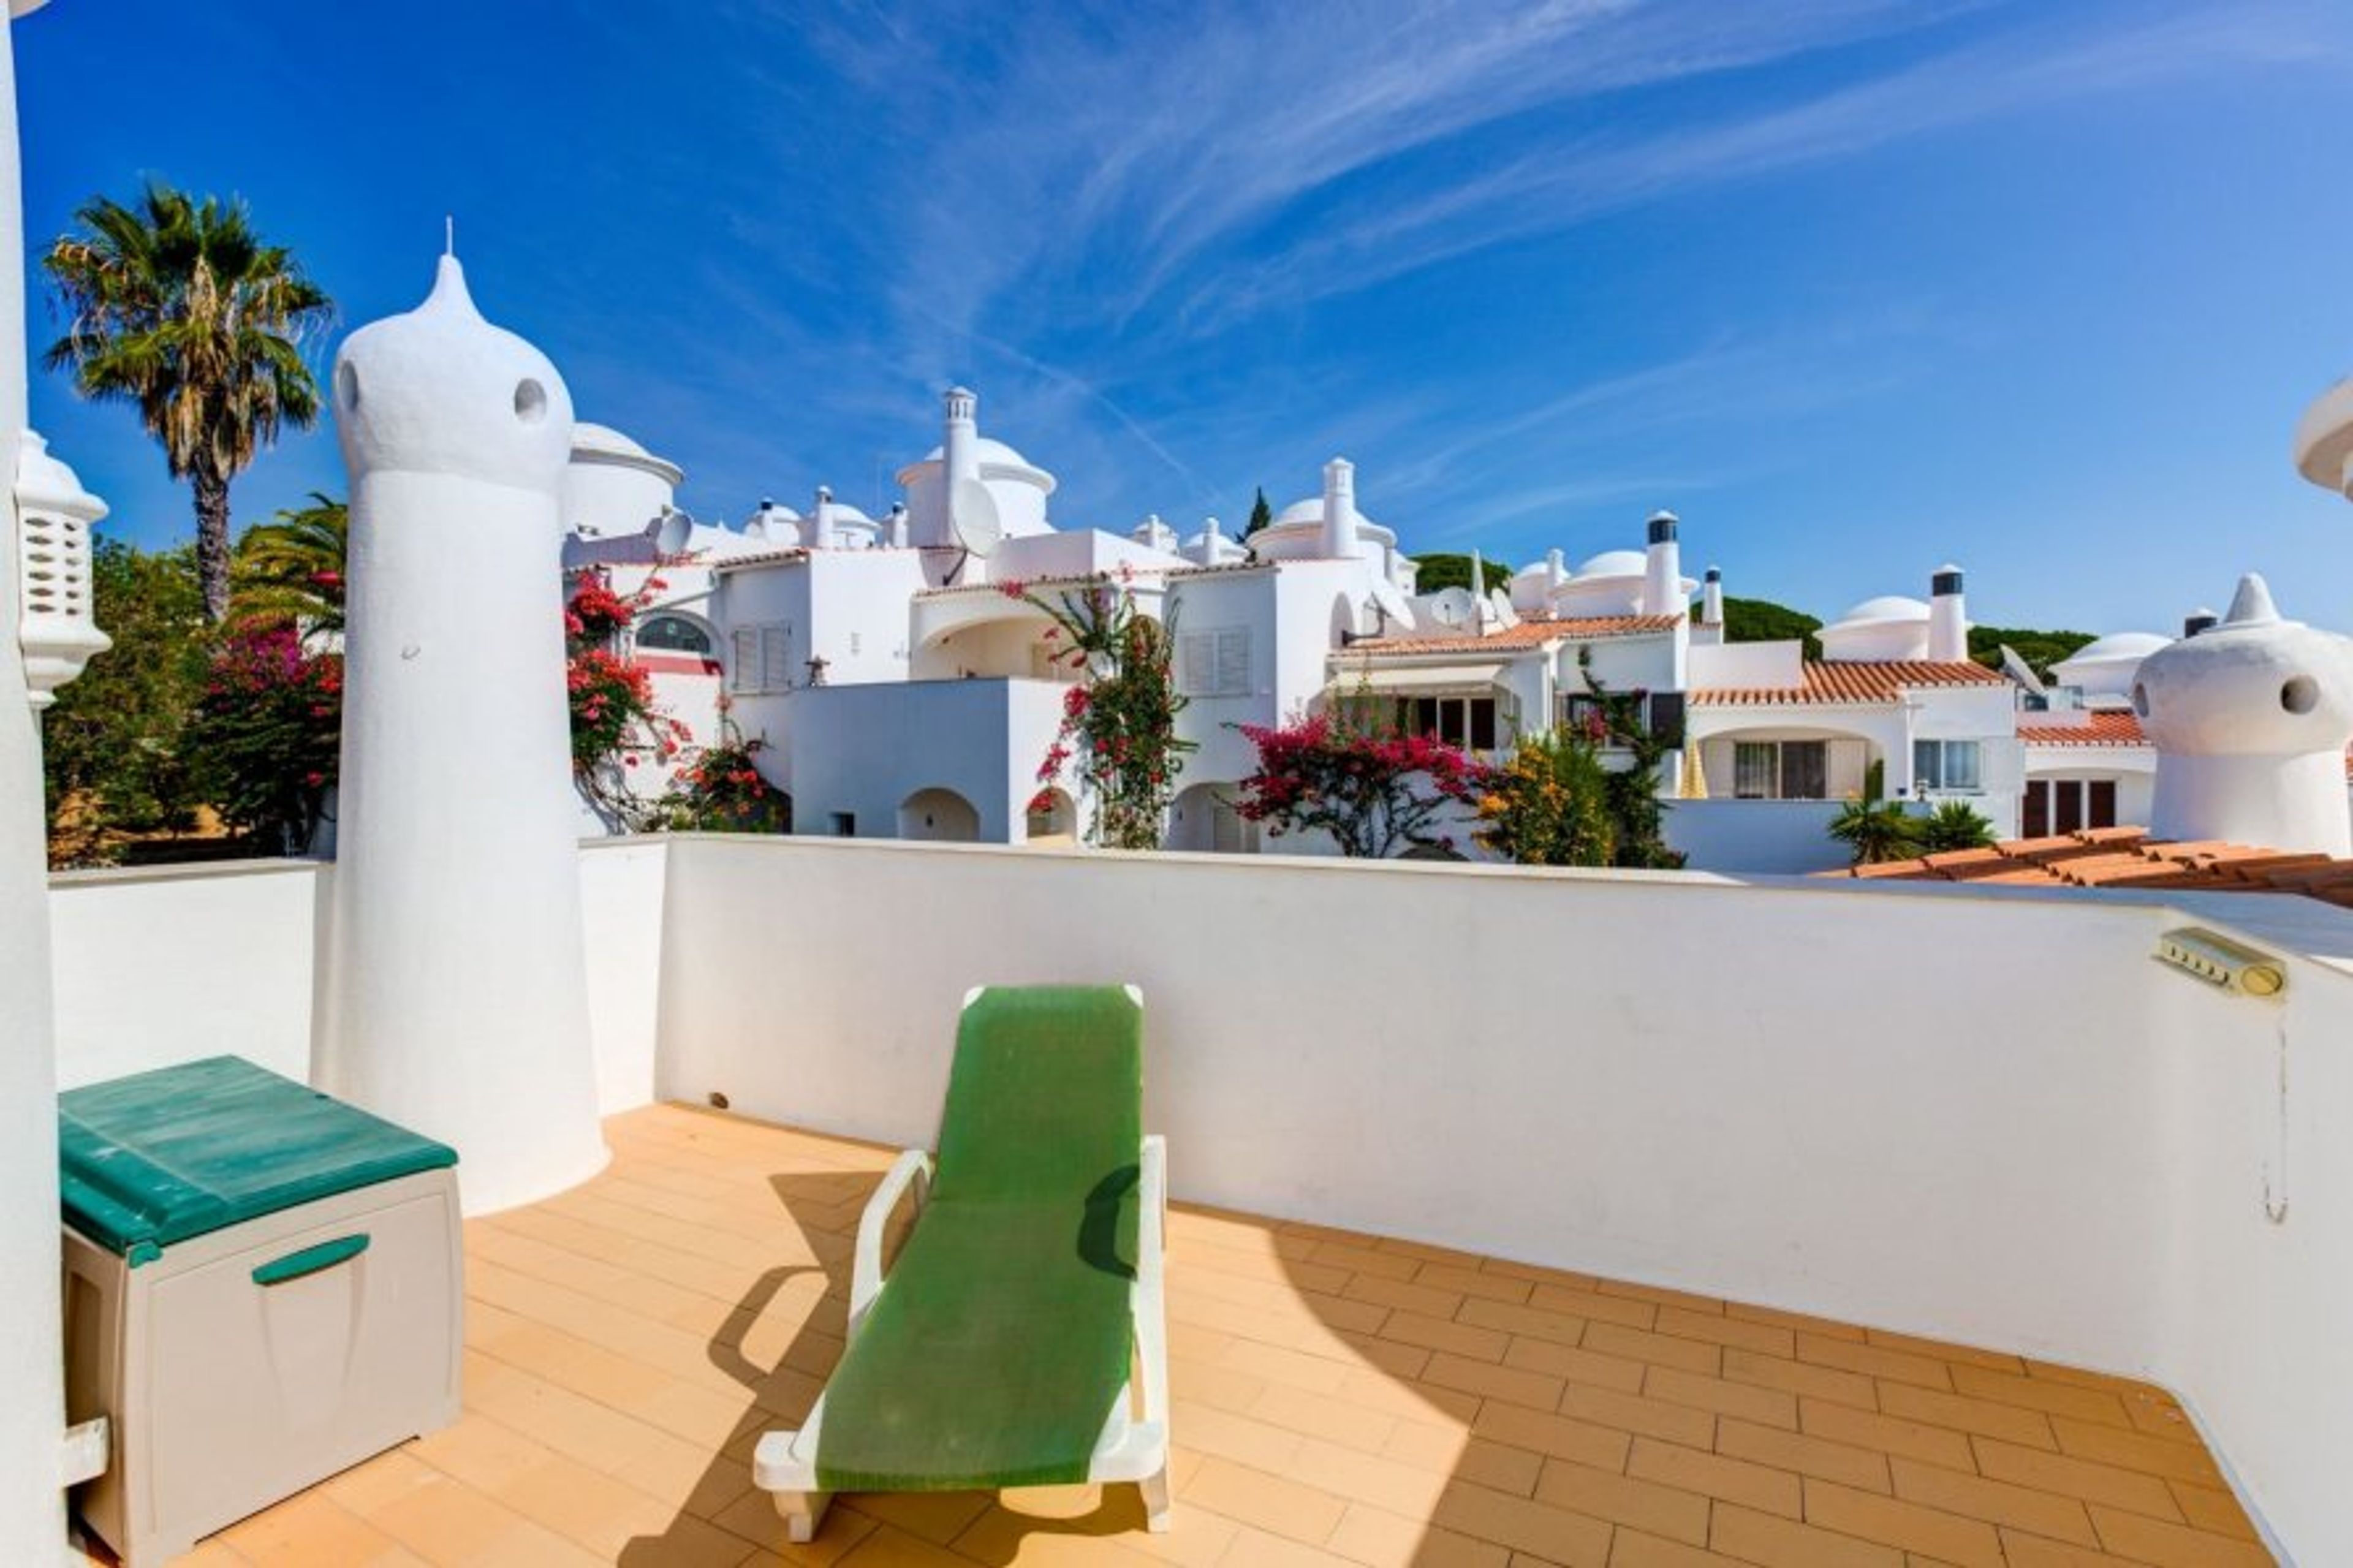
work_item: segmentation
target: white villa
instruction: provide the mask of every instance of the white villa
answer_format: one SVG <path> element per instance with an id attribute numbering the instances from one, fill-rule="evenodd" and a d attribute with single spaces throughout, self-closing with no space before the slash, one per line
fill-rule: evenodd
<path id="1" fill-rule="evenodd" d="M 1932 573 L 1928 600 L 1890 595 L 1863 601 L 1822 630 L 1818 661 L 1797 642 L 1725 643 L 1720 573 L 1683 576 L 1677 517 L 1653 516 L 1642 548 L 1605 551 L 1571 568 L 1557 549 L 1493 593 L 1419 592 L 1397 533 L 1358 510 L 1352 464 L 1328 463 L 1321 492 L 1292 502 L 1246 547 L 1210 519 L 1186 539 L 1155 514 L 1125 534 L 1057 527 L 1050 513 L 1055 477 L 978 428 L 974 394 L 948 393 L 942 444 L 896 475 L 904 500 L 879 521 L 819 489 L 805 514 L 765 499 L 740 530 L 696 524 L 674 509 L 680 468 L 604 426 L 578 426 L 565 489 L 567 567 L 605 565 L 623 592 L 661 583 L 633 632 L 631 655 L 698 740 L 714 733 L 723 696 L 804 834 L 1018 843 L 1070 841 L 1084 810 L 1067 777 L 1040 795 L 1034 772 L 1054 736 L 1071 672 L 1054 660 L 1049 617 L 1026 597 L 1114 578 L 1146 614 L 1176 617 L 1183 738 L 1194 742 L 1166 831 L 1169 847 L 1244 852 L 1262 846 L 1229 805 L 1255 754 L 1237 726 L 1278 724 L 1336 697 L 1393 699 L 1404 722 L 1490 757 L 1508 751 L 1516 733 L 1577 717 L 1593 679 L 1612 692 L 1642 692 L 1644 721 L 1672 746 L 1658 773 L 1672 841 L 1699 868 L 1799 872 L 1836 863 L 1823 828 L 1842 802 L 1871 792 L 1918 802 L 1966 800 L 2008 837 L 2147 821 L 2154 758 L 2130 718 L 2128 693 L 2138 659 L 2168 640 L 2133 632 L 2103 637 L 2059 668 L 2054 688 L 1970 662 L 1962 572 L 1949 565 Z M 978 550 L 959 537 L 951 495 L 984 491 L 992 533 Z M 660 792 L 667 774 L 652 766 L 631 781 L 644 795 Z"/>

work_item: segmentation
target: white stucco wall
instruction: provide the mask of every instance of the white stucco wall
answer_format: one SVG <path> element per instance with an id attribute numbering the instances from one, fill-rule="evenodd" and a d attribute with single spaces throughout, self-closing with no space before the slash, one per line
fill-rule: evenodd
<path id="1" fill-rule="evenodd" d="M 68 1088 L 215 1055 L 236 1054 L 292 1079 L 311 1080 L 318 964 L 332 911 L 332 864 L 303 860 L 256 860 L 164 868 L 58 873 L 49 879 L 54 924 L 58 1082 Z M 581 878 L 589 983 L 589 1025 L 602 1113 L 644 1105 L 651 1096 L 668 839 L 591 839 L 581 846 Z"/>
<path id="2" fill-rule="evenodd" d="M 796 836 L 832 836 L 834 813 L 851 813 L 859 838 L 896 835 L 900 805 L 922 789 L 951 790 L 976 809 L 980 841 L 1003 844 L 1026 838 L 1025 807 L 1039 787 L 1035 775 L 1060 723 L 1064 682 L 1024 679 L 918 680 L 797 691 L 786 704 Z"/>
<path id="3" fill-rule="evenodd" d="M 1685 855 L 1691 870 L 1751 874 L 1806 874 L 1844 867 L 1850 861 L 1847 849 L 1828 836 L 1828 825 L 1847 804 L 1843 801 L 1775 801 L 1712 798 L 1669 801 L 1663 820 L 1663 835 L 1669 847 Z M 1721 784 L 1730 794 L 1729 754 L 1720 775 L 1712 754 L 1705 764 L 1711 790 Z"/>

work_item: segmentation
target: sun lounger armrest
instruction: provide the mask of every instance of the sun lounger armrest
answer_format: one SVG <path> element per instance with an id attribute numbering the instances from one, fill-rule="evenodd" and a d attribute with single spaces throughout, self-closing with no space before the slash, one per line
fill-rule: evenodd
<path id="1" fill-rule="evenodd" d="M 1163 1270 L 1167 1194 L 1166 1139 L 1159 1135 L 1147 1135 L 1141 1141 L 1137 1265 L 1132 1294 L 1132 1314 L 1143 1377 L 1143 1420 L 1166 1422 L 1168 1409 Z"/>
<path id="2" fill-rule="evenodd" d="M 885 1268 L 882 1248 L 892 1218 L 903 1196 L 913 1186 L 918 1215 L 926 1200 L 934 1163 L 929 1153 L 921 1150 L 906 1150 L 897 1158 L 868 1202 L 861 1215 L 855 1246 L 849 1321 L 853 1333 L 883 1286 Z"/>

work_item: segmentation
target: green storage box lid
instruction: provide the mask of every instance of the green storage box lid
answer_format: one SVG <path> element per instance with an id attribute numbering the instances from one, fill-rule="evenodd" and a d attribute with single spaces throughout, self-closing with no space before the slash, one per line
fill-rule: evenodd
<path id="1" fill-rule="evenodd" d="M 456 1152 L 238 1058 L 221 1056 L 73 1089 L 58 1097 L 63 1215 L 77 1232 L 137 1264 L 154 1259 L 166 1246 L 299 1205 L 457 1162 Z"/>

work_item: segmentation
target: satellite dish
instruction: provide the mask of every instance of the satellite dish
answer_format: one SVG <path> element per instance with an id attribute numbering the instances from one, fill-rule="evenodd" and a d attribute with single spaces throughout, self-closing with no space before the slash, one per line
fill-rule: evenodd
<path id="1" fill-rule="evenodd" d="M 657 551 L 663 555 L 675 555 L 683 552 L 691 536 L 693 520 L 682 510 L 671 510 L 663 514 L 651 531 Z"/>
<path id="2" fill-rule="evenodd" d="M 1477 601 L 1468 589 L 1461 586 L 1450 586 L 1428 596 L 1425 602 L 1432 619 L 1440 626 L 1458 629 L 1472 625 L 1478 610 Z"/>
<path id="3" fill-rule="evenodd" d="M 985 560 L 995 552 L 1004 537 L 1001 518 L 993 495 L 981 480 L 967 479 L 955 484 L 951 500 L 951 529 L 957 543 L 972 555 Z"/>
<path id="4" fill-rule="evenodd" d="M 1410 630 L 1416 626 L 1417 621 L 1410 605 L 1403 594 L 1385 577 L 1374 577 L 1370 595 L 1374 603 L 1398 628 Z"/>
<path id="5" fill-rule="evenodd" d="M 2034 697 L 2048 697 L 2048 692 L 2044 684 L 2027 663 L 2010 647 L 2004 643 L 2000 649 L 2004 672 Z"/>

